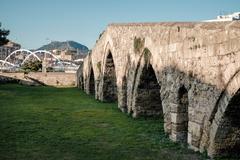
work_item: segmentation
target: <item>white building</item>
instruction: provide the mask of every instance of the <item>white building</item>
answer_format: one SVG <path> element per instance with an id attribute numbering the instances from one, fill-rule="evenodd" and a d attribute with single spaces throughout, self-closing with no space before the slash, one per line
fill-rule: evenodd
<path id="1" fill-rule="evenodd" d="M 206 20 L 203 22 L 216 22 L 231 21 L 240 20 L 240 12 L 235 12 L 235 13 L 227 15 L 221 15 L 217 16 L 217 19 L 210 20 Z"/>

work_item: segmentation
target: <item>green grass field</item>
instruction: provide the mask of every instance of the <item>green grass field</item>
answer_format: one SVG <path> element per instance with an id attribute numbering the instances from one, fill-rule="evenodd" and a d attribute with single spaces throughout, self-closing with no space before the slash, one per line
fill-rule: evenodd
<path id="1" fill-rule="evenodd" d="M 67 160 L 144 160 L 194 160 L 205 159 L 203 155 L 194 152 L 190 150 L 185 146 L 171 142 L 164 133 L 163 128 L 163 121 L 160 119 L 134 119 L 118 110 L 117 104 L 109 103 L 104 103 L 94 100 L 94 98 L 75 88 L 32 87 L 13 84 L 0 85 L 0 160 Z"/>

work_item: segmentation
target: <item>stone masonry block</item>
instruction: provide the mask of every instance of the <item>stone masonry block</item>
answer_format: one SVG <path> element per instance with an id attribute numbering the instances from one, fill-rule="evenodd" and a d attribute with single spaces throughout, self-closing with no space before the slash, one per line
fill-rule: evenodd
<path id="1" fill-rule="evenodd" d="M 186 113 L 171 113 L 171 122 L 176 124 L 180 124 L 184 122 L 188 121 L 188 114 Z"/>

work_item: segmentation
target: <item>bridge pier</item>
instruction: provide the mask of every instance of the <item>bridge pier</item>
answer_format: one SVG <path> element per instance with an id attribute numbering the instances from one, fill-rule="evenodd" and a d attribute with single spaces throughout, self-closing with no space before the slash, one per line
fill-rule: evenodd
<path id="1" fill-rule="evenodd" d="M 125 75 L 122 79 L 122 83 L 120 87 L 118 87 L 118 107 L 122 112 L 127 113 L 127 79 Z"/>

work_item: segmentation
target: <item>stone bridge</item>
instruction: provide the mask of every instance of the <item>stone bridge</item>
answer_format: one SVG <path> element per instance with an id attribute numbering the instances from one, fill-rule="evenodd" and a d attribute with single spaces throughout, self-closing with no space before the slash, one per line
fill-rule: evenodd
<path id="1" fill-rule="evenodd" d="M 94 94 L 96 99 L 107 102 L 117 101 L 119 109 L 135 117 L 146 116 L 161 116 L 164 120 L 164 127 L 165 131 L 173 141 L 186 143 L 194 150 L 202 152 L 207 151 L 210 156 L 226 155 L 239 153 L 240 147 L 240 54 L 240 22 L 236 22 L 194 23 L 190 22 L 184 23 L 154 23 L 110 24 L 104 32 L 100 36 L 90 54 L 84 60 L 84 64 L 79 69 L 77 73 L 77 81 L 79 88 L 83 89 L 89 94 Z"/>

